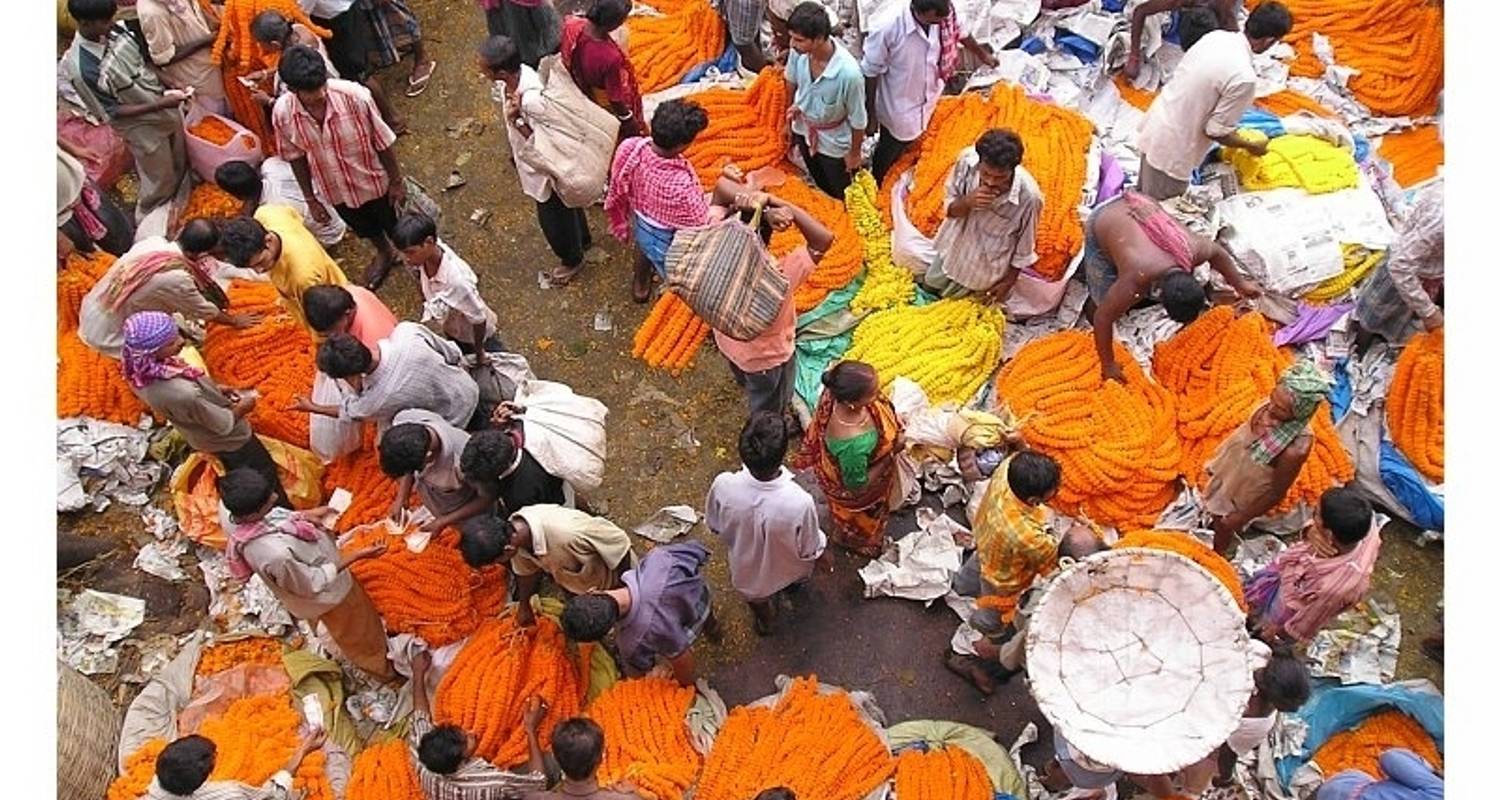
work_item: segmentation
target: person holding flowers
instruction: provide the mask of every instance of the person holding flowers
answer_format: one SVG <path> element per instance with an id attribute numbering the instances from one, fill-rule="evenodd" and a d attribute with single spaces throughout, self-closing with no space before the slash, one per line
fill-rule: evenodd
<path id="1" fill-rule="evenodd" d="M 142 800 L 287 800 L 292 797 L 293 775 L 308 755 L 321 747 L 326 737 L 322 730 L 311 730 L 301 735 L 298 744 L 283 766 L 274 773 L 258 788 L 233 781 L 209 780 L 217 764 L 217 747 L 213 741 L 203 736 L 194 734 L 181 737 L 166 745 L 156 760 L 155 775 Z"/>

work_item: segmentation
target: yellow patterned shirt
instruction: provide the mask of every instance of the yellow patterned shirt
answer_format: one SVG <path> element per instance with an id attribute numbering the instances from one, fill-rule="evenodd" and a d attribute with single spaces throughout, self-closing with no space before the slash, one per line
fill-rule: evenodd
<path id="1" fill-rule="evenodd" d="M 1020 597 L 1038 577 L 1048 574 L 1057 568 L 1057 541 L 1048 530 L 1046 506 L 1032 506 L 1023 502 L 1011 491 L 1007 478 L 1009 458 L 993 474 L 986 493 L 979 507 L 973 526 L 981 575 L 986 583 L 985 593 L 994 593 L 981 605 L 991 605 L 999 609 L 1005 622 L 1012 620 Z"/>

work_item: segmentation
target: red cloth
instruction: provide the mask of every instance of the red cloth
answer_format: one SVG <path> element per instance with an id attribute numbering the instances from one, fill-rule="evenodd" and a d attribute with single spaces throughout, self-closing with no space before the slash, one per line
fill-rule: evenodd
<path id="1" fill-rule="evenodd" d="M 631 119 L 621 123 L 621 139 L 642 133 L 645 119 L 639 86 L 632 65 L 612 38 L 598 39 L 589 34 L 589 22 L 582 16 L 572 15 L 564 19 L 559 53 L 576 85 L 588 96 L 603 108 L 610 109 L 610 103 L 616 103 L 631 111 Z"/>

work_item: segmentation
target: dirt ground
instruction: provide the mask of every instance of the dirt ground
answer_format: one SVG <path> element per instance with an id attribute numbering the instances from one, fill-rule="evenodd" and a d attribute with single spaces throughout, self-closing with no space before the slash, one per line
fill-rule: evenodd
<path id="1" fill-rule="evenodd" d="M 707 345 L 691 368 L 676 379 L 631 357 L 632 336 L 648 307 L 630 302 L 628 253 L 611 237 L 598 207 L 588 213 L 595 245 L 603 256 L 567 288 L 540 289 L 537 274 L 556 265 L 536 225 L 534 203 L 520 193 L 497 108 L 473 64 L 473 50 L 485 35 L 483 19 L 472 0 L 410 0 L 424 25 L 427 47 L 440 63 L 428 91 L 417 99 L 401 97 L 410 61 L 386 72 L 385 81 L 411 130 L 397 144 L 403 170 L 426 186 L 443 207 L 441 236 L 478 271 L 482 291 L 500 317 L 501 334 L 509 348 L 526 355 L 539 377 L 563 381 L 609 405 L 607 476 L 596 505 L 627 529 L 668 503 L 700 508 L 713 475 L 737 467 L 735 440 L 744 415 L 743 401 L 721 357 Z M 708 567 L 725 636 L 721 645 L 702 645 L 700 665 L 728 703 L 742 703 L 773 691 L 777 673 L 816 673 L 822 680 L 873 691 L 892 722 L 916 718 L 954 719 L 989 728 L 1009 743 L 1029 719 L 1043 723 L 1020 679 L 987 700 L 942 667 L 940 659 L 957 619 L 940 601 L 929 608 L 905 600 L 862 600 L 857 560 L 840 553 L 834 574 L 818 574 L 778 633 L 762 640 L 750 630 L 748 610 L 732 595 L 725 560 L 716 557 Z M 1410 533 L 1388 530 L 1376 582 L 1377 595 L 1396 599 L 1404 627 L 1399 677 L 1429 677 L 1442 686 L 1441 669 L 1416 650 L 1420 639 L 1439 630 L 1433 613 L 1442 595 L 1442 546 L 1416 547 Z M 167 584 L 130 568 L 133 552 L 122 551 L 72 572 L 63 582 L 147 597 L 149 619 L 137 639 L 196 628 L 207 599 L 201 584 Z M 60 529 L 122 541 L 146 536 L 133 513 L 61 517 Z M 414 277 L 398 270 L 379 293 L 401 317 L 416 318 L 421 307 Z M 356 239 L 342 244 L 334 251 L 350 277 L 361 274 L 369 253 Z M 893 534 L 915 528 L 909 512 L 893 520 Z M 109 678 L 103 681 L 125 702 L 134 690 Z M 466 183 L 459 189 L 442 190 L 455 169 Z M 722 550 L 701 527 L 692 534 Z M 470 220 L 477 210 L 491 214 L 482 224 Z M 671 400 L 640 400 L 662 392 Z"/>

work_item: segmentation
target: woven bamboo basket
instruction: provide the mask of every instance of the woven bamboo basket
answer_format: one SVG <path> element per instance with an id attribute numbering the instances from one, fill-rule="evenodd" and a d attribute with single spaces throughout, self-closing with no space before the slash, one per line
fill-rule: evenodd
<path id="1" fill-rule="evenodd" d="M 61 800 L 100 800 L 105 794 L 110 783 L 116 776 L 116 751 L 120 726 L 119 715 L 106 692 L 70 666 L 59 662 L 57 688 L 58 716 L 57 763 L 57 797 Z"/>

